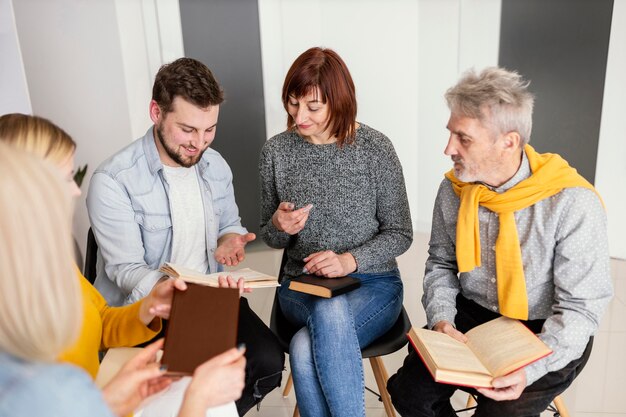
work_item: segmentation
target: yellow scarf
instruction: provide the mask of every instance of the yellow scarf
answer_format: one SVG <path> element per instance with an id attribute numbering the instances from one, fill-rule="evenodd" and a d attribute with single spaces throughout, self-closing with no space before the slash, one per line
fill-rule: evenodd
<path id="1" fill-rule="evenodd" d="M 460 198 L 460 206 L 458 215 L 456 237 L 456 255 L 459 272 L 468 272 L 481 265 L 481 255 L 478 210 L 479 204 L 499 215 L 499 233 L 496 243 L 496 261 L 497 287 L 500 311 L 502 315 L 523 320 L 528 320 L 528 301 L 520 246 L 515 221 L 514 212 L 524 209 L 569 187 L 584 187 L 595 191 L 594 187 L 563 159 L 559 155 L 547 153 L 539 154 L 529 144 L 524 149 L 528 159 L 532 175 L 505 192 L 497 193 L 480 184 L 460 182 L 454 175 L 454 170 L 449 171 L 445 175 L 452 183 L 454 191 Z"/>

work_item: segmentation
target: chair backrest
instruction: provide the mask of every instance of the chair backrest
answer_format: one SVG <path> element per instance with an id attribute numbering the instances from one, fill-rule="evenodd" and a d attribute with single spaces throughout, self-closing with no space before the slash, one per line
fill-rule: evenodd
<path id="1" fill-rule="evenodd" d="M 88 232 L 85 262 L 83 270 L 83 274 L 88 281 L 93 284 L 96 278 L 97 273 L 96 268 L 98 246 L 95 237 L 91 228 L 89 228 Z"/>

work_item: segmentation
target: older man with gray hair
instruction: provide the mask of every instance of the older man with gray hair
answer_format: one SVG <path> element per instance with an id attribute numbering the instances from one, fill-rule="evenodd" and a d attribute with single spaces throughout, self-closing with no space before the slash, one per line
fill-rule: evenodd
<path id="1" fill-rule="evenodd" d="M 464 333 L 476 326 L 501 316 L 519 319 L 553 350 L 552 354 L 505 376 L 494 378 L 490 389 L 453 386 L 436 383 L 412 348 L 396 375 L 390 378 L 388 388 L 395 406 L 403 416 L 456 416 L 449 400 L 457 389 L 478 394 L 478 405 L 474 416 L 539 416 L 554 398 L 567 388 L 585 365 L 590 353 L 594 334 L 612 295 L 610 275 L 606 218 L 602 201 L 595 189 L 557 154 L 538 154 L 529 144 L 532 126 L 533 96 L 528 90 L 528 84 L 518 73 L 499 68 L 488 68 L 479 73 L 470 70 L 445 95 L 451 114 L 447 125 L 450 135 L 444 153 L 453 160 L 453 169 L 446 173 L 435 202 L 422 301 L 426 312 L 428 328 L 447 334 L 462 342 L 467 341 Z"/>

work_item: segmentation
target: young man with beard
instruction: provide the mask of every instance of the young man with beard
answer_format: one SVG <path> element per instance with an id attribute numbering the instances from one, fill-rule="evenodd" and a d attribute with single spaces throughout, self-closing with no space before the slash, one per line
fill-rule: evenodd
<path id="1" fill-rule="evenodd" d="M 241 225 L 234 196 L 231 171 L 225 160 L 210 146 L 215 136 L 220 106 L 224 94 L 210 71 L 204 64 L 190 58 L 181 58 L 160 68 L 156 76 L 149 111 L 154 124 L 143 136 L 102 163 L 92 176 L 87 201 L 90 220 L 98 245 L 97 277 L 95 284 L 111 306 L 129 304 L 146 296 L 163 275 L 158 269 L 165 262 L 177 263 L 201 272 L 211 273 L 222 271 L 224 265 L 236 265 L 245 258 L 245 244 L 256 238 Z M 240 416 L 280 383 L 284 360 L 284 355 L 273 334 L 250 308 L 246 299 L 241 299 L 238 341 L 246 344 L 246 385 L 241 399 L 236 402 Z"/>
<path id="2" fill-rule="evenodd" d="M 456 417 L 449 400 L 457 388 L 479 395 L 474 416 L 539 416 L 554 398 L 566 389 L 582 370 L 590 354 L 593 336 L 612 295 L 605 210 L 595 189 L 557 154 L 538 154 L 529 144 L 532 124 L 533 98 L 520 74 L 499 68 L 488 68 L 480 73 L 470 71 L 445 94 L 451 114 L 447 127 L 450 133 L 444 153 L 453 160 L 453 169 L 446 173 L 435 202 L 422 301 L 430 328 L 466 343 L 465 331 L 500 316 L 520 319 L 553 350 L 552 354 L 505 376 L 492 379 L 493 389 L 476 389 L 436 383 L 412 348 L 399 372 L 388 380 L 388 387 L 394 405 L 402 416 Z"/>

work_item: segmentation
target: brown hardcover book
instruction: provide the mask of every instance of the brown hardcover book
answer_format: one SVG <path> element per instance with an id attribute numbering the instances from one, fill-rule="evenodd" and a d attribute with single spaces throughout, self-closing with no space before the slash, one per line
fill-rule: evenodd
<path id="1" fill-rule="evenodd" d="M 187 282 L 187 290 L 183 291 L 175 290 L 172 305 L 165 336 L 162 361 L 168 367 L 167 374 L 180 375 L 191 375 L 197 366 L 217 355 L 236 346 L 239 311 L 239 293 L 238 289 L 216 288 Z"/>
<path id="2" fill-rule="evenodd" d="M 519 321 L 505 317 L 500 317 L 472 329 L 465 334 L 468 339 L 467 343 L 463 343 L 443 333 L 425 329 L 412 328 L 408 334 L 409 339 L 436 382 L 475 387 L 491 387 L 492 378 L 506 375 L 550 354 L 552 350 L 548 347 L 533 333 Z"/>
<path id="3" fill-rule="evenodd" d="M 310 294 L 326 298 L 330 298 L 353 290 L 360 287 L 360 280 L 354 277 L 348 276 L 336 278 L 326 278 L 313 275 L 303 275 L 293 279 L 290 283 L 289 289 L 296 291 Z"/>

